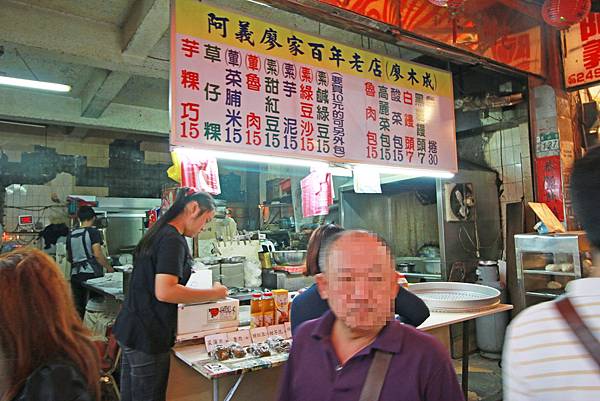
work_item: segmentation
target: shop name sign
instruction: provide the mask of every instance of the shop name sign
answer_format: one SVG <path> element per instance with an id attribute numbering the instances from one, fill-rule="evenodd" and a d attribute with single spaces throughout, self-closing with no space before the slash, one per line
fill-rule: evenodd
<path id="1" fill-rule="evenodd" d="M 353 48 L 192 0 L 177 0 L 172 2 L 171 41 L 171 144 L 175 146 L 336 162 L 361 163 L 452 171 L 457 171 L 457 164 L 452 77 L 448 72 L 384 56 L 360 49 Z"/>
<path id="2" fill-rule="evenodd" d="M 587 17 L 578 24 L 572 26 L 566 30 L 562 31 L 564 47 L 563 52 L 564 79 L 566 88 L 572 88 L 584 86 L 588 86 L 596 82 L 600 81 L 600 13 L 589 13 Z"/>

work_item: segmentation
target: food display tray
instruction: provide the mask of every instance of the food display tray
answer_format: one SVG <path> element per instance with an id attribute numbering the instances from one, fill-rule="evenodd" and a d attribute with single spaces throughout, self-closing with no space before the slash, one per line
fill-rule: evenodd
<path id="1" fill-rule="evenodd" d="M 410 284 L 408 289 L 423 300 L 431 311 L 440 312 L 474 312 L 492 308 L 500 303 L 500 291 L 494 288 L 477 284 L 453 282 L 427 282 L 425 283 Z"/>

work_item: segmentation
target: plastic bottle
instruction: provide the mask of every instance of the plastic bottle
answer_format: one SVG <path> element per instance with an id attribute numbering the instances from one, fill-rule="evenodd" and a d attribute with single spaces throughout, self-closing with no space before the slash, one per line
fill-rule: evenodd
<path id="1" fill-rule="evenodd" d="M 289 311 L 290 307 L 289 298 L 289 294 L 288 290 L 284 289 L 277 289 L 272 291 L 274 300 L 275 308 L 275 324 L 282 324 L 289 321 Z"/>
<path id="2" fill-rule="evenodd" d="M 262 293 L 252 293 L 250 313 L 251 313 L 251 328 L 259 327 L 263 327 L 264 323 L 262 307 Z"/>
<path id="3" fill-rule="evenodd" d="M 275 305 L 272 292 L 271 291 L 263 293 L 262 304 L 263 322 L 264 326 L 269 326 L 275 324 Z"/>

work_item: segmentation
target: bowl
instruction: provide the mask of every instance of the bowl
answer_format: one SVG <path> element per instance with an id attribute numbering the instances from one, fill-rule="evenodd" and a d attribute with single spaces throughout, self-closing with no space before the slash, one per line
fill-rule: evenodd
<path id="1" fill-rule="evenodd" d="M 271 252 L 272 258 L 275 262 L 275 264 L 283 266 L 296 266 L 305 264 L 307 250 L 288 250 L 286 251 L 275 251 Z"/>

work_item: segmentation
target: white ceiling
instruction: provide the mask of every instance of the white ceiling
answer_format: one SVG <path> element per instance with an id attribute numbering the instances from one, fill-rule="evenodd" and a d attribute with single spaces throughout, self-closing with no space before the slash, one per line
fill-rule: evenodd
<path id="1" fill-rule="evenodd" d="M 41 123 L 45 125 L 75 127 L 78 136 L 86 135 L 86 130 L 98 129 L 165 136 L 169 131 L 168 104 L 169 41 L 169 0 L 0 0 L 0 46 L 4 51 L 0 58 L 0 75 L 68 84 L 74 89 L 68 94 L 45 93 L 33 90 L 0 87 L 0 120 Z M 212 4 L 228 7 L 269 20 L 281 20 L 284 24 L 354 45 L 363 43 L 362 36 L 350 33 L 346 30 L 320 24 L 314 19 L 244 0 L 209 0 Z M 402 50 L 402 58 L 415 57 L 410 50 Z M 265 1 L 278 7 L 287 2 Z M 394 55 L 401 56 L 397 47 Z M 381 47 L 387 52 L 388 48 L 381 43 Z"/>
<path id="2" fill-rule="evenodd" d="M 0 45 L 4 49 L 0 59 L 0 75 L 67 84 L 73 86 L 69 94 L 52 94 L 23 89 L 0 88 L 0 120 L 27 121 L 87 128 L 102 128 L 165 135 L 168 131 L 168 74 L 169 42 L 168 38 L 169 0 L 0 0 Z"/>

